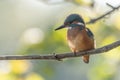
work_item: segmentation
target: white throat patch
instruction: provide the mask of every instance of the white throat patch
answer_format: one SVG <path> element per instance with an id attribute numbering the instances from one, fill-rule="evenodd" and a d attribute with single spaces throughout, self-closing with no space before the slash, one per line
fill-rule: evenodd
<path id="1" fill-rule="evenodd" d="M 84 26 L 84 24 L 79 22 L 80 23 L 76 23 L 79 25 Z"/>
<path id="2" fill-rule="evenodd" d="M 84 24 L 80 22 L 79 23 L 75 23 L 75 24 L 78 24 L 76 26 L 84 26 Z M 72 29 L 74 27 L 68 26 L 68 29 Z M 74 23 L 73 23 L 74 24 Z"/>

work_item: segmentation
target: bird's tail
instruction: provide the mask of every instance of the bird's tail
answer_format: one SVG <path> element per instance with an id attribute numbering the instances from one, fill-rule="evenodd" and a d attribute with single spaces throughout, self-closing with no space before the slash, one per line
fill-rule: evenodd
<path id="1" fill-rule="evenodd" d="M 83 61 L 86 63 L 89 63 L 89 55 L 84 55 L 83 57 Z"/>

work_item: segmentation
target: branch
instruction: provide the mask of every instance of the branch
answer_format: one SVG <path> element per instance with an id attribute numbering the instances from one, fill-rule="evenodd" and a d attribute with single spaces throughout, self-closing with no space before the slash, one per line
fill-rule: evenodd
<path id="1" fill-rule="evenodd" d="M 113 9 L 100 16 L 94 19 L 92 19 L 88 22 L 85 23 L 88 24 L 92 24 L 105 17 L 108 15 L 109 15 L 116 10 L 118 10 L 120 7 L 120 5 L 116 7 L 113 6 L 108 3 L 105 4 Z"/>
<path id="2" fill-rule="evenodd" d="M 19 55 L 13 56 L 5 55 L 1 56 L 3 55 L 0 56 L 0 60 L 31 60 L 35 59 L 38 60 L 36 59 L 43 60 L 59 60 L 67 58 L 78 57 L 80 57 L 86 55 L 86 54 L 91 55 L 103 53 L 111 50 L 119 46 L 120 46 L 120 40 L 118 41 L 117 41 L 111 44 L 107 45 L 103 47 L 88 51 L 82 52 L 80 52 L 75 55 L 74 54 L 70 52 L 70 53 L 56 54 L 42 55 L 44 56 L 36 55 L 25 55 L 27 56 Z"/>

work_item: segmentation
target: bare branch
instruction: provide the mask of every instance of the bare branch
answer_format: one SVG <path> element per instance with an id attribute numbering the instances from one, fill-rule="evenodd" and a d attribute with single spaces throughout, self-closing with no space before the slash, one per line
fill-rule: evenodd
<path id="1" fill-rule="evenodd" d="M 114 7 L 108 3 L 105 4 L 113 9 L 116 8 Z"/>
<path id="2" fill-rule="evenodd" d="M 86 54 L 91 55 L 103 53 L 111 50 L 119 46 L 120 46 L 120 40 L 118 41 L 117 41 L 111 44 L 104 46 L 103 47 L 92 50 L 81 52 L 79 52 L 75 55 L 71 52 L 59 54 L 55 54 L 43 55 L 12 55 L 14 56 L 10 55 L 0 55 L 0 60 L 56 60 L 61 61 L 62 59 L 76 57 L 80 57 L 86 55 Z M 94 23 L 108 15 L 109 15 L 116 10 L 120 8 L 120 5 L 116 7 L 113 6 L 107 3 L 108 6 L 112 8 L 113 9 L 109 11 L 97 18 L 93 19 L 92 19 L 88 22 L 85 24 L 90 24 Z"/>
<path id="3" fill-rule="evenodd" d="M 100 16 L 94 19 L 92 19 L 88 22 L 85 23 L 88 24 L 92 24 L 105 17 L 108 15 L 109 15 L 116 10 L 118 10 L 120 7 L 120 5 L 116 7 L 114 7 L 108 3 L 106 3 L 108 6 L 112 8 L 113 9 Z"/>
<path id="4" fill-rule="evenodd" d="M 120 46 L 120 40 L 118 41 L 117 41 L 111 44 L 107 45 L 103 47 L 88 51 L 82 52 L 80 52 L 75 55 L 72 53 L 71 52 L 67 53 L 60 54 L 56 54 L 42 55 L 43 56 L 39 55 L 25 55 L 27 56 L 23 55 L 19 55 L 13 56 L 15 55 L 11 56 L 7 55 L 2 55 L 0 56 L 0 60 L 38 60 L 36 59 L 43 60 L 59 60 L 59 61 L 66 58 L 79 57 L 80 57 L 87 54 L 91 55 L 103 53 L 111 50 L 119 46 Z"/>

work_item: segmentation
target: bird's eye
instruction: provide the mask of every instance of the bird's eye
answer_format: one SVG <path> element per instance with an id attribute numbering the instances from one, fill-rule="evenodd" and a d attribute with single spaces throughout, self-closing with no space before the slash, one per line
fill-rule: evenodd
<path id="1" fill-rule="evenodd" d="M 67 25 L 71 24 L 72 23 L 68 23 Z"/>
<path id="2" fill-rule="evenodd" d="M 75 21 L 71 21 L 71 22 L 68 23 L 71 24 Z"/>
<path id="3" fill-rule="evenodd" d="M 68 25 L 72 23 L 66 23 L 63 25 Z"/>

